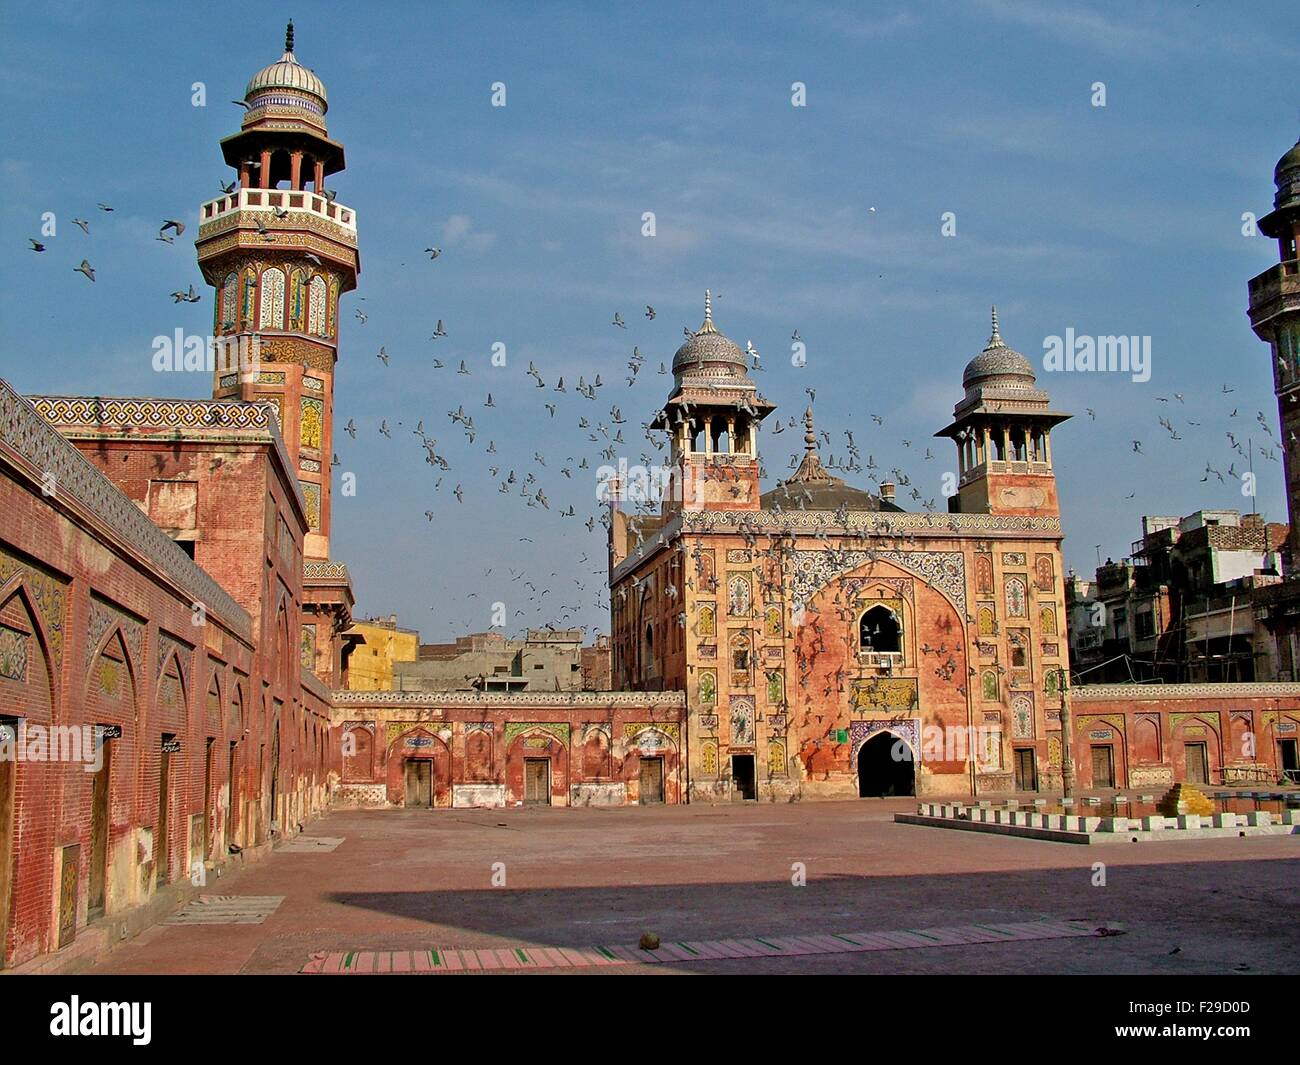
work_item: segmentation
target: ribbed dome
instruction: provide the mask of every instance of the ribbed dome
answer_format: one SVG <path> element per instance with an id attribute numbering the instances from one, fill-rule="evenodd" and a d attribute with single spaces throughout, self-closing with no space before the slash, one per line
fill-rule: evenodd
<path id="1" fill-rule="evenodd" d="M 1300 140 L 1278 161 L 1275 170 L 1275 184 L 1281 184 L 1284 173 L 1300 169 Z"/>
<path id="2" fill-rule="evenodd" d="M 676 375 L 696 369 L 711 367 L 737 367 L 743 372 L 747 371 L 748 363 L 744 351 L 715 327 L 711 315 L 711 295 L 706 291 L 705 316 L 703 324 L 679 348 L 675 354 L 671 371 Z"/>
<path id="3" fill-rule="evenodd" d="M 290 89 L 311 94 L 319 98 L 322 103 L 327 105 L 327 94 L 324 84 L 314 72 L 297 62 L 293 48 L 293 30 L 291 22 L 286 31 L 285 51 L 280 59 L 257 72 L 248 83 L 245 98 L 249 99 L 256 94 L 275 89 Z"/>
<path id="4" fill-rule="evenodd" d="M 1025 356 L 1006 345 L 999 332 L 996 308 L 992 310 L 992 334 L 985 348 L 967 364 L 963 376 L 963 387 L 968 389 L 974 385 L 1002 385 L 1008 387 L 1032 388 L 1036 380 L 1032 365 Z"/>

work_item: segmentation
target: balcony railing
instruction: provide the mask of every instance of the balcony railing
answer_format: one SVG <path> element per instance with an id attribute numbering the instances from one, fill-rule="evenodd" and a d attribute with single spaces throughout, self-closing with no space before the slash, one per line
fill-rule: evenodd
<path id="1" fill-rule="evenodd" d="M 866 668 L 874 668 L 887 672 L 892 672 L 903 664 L 903 656 L 901 652 L 870 651 L 859 651 L 858 656 L 859 665 Z"/>
<path id="2" fill-rule="evenodd" d="M 322 195 L 308 191 L 248 188 L 205 202 L 200 209 L 200 225 L 211 222 L 231 213 L 243 210 L 282 210 L 294 214 L 307 214 L 326 219 L 355 234 L 357 228 L 355 211 Z"/>

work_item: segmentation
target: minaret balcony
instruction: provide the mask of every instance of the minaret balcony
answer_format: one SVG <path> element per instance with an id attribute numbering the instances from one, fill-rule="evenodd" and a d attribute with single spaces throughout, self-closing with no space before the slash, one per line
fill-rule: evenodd
<path id="1" fill-rule="evenodd" d="M 1300 311 L 1300 258 L 1279 263 L 1248 282 L 1250 320 L 1253 327 L 1281 313 Z"/>
<path id="2" fill-rule="evenodd" d="M 356 211 L 321 194 L 305 190 L 243 188 L 206 202 L 200 208 L 200 240 L 216 231 L 246 225 L 256 228 L 256 223 L 252 217 L 245 219 L 238 217 L 246 211 L 252 216 L 261 215 L 264 227 L 270 231 L 280 228 L 292 229 L 304 224 L 312 229 L 309 219 L 323 219 L 342 230 L 341 239 L 355 247 L 357 236 Z M 288 212 L 283 218 L 273 212 Z"/>

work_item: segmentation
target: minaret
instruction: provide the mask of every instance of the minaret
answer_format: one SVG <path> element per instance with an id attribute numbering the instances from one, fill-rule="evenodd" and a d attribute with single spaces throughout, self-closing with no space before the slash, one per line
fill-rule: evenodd
<path id="1" fill-rule="evenodd" d="M 1278 402 L 1290 528 L 1288 540 L 1289 576 L 1300 563 L 1300 450 L 1296 447 L 1300 437 L 1300 261 L 1297 250 L 1300 237 L 1300 140 L 1276 163 L 1274 210 L 1259 220 L 1258 230 L 1277 241 L 1279 263 L 1249 282 L 1249 319 L 1257 338 L 1270 344 L 1276 395 Z"/>
<path id="2" fill-rule="evenodd" d="M 338 352 L 340 294 L 354 289 L 359 268 L 356 215 L 325 188 L 326 177 L 344 170 L 343 146 L 328 138 L 324 117 L 328 107 L 324 83 L 294 56 L 293 23 L 289 23 L 282 57 L 254 75 L 247 86 L 242 131 L 221 141 L 225 160 L 238 174 L 231 191 L 202 205 L 196 245 L 200 269 L 215 291 L 214 336 L 259 356 L 259 373 L 244 382 L 226 365 L 214 370 L 214 397 L 268 400 L 278 405 L 282 434 L 308 505 L 310 530 L 304 547 L 307 559 L 329 559 L 329 549 L 334 369 Z"/>
<path id="3" fill-rule="evenodd" d="M 776 407 L 758 395 L 756 385 L 749 377 L 746 353 L 716 328 L 712 316 L 711 292 L 705 292 L 704 322 L 677 351 L 673 360 L 674 390 L 663 408 L 656 416 L 651 426 L 671 433 L 672 484 L 664 507 L 666 514 L 678 510 L 758 510 L 761 506 L 757 434 L 760 421 Z"/>
<path id="4" fill-rule="evenodd" d="M 953 422 L 934 435 L 952 438 L 959 448 L 956 492 L 948 498 L 950 512 L 1059 516 L 1059 504 L 1051 454 L 1050 429 L 1071 416 L 1051 409 L 1048 395 L 1037 388 L 1035 374 L 1029 361 L 1002 341 L 996 309 L 992 308 L 992 333 L 984 349 L 967 365 L 963 376 L 964 398 L 955 406 Z"/>
<path id="5" fill-rule="evenodd" d="M 345 169 L 343 146 L 328 137 L 325 119 L 328 104 L 325 86 L 315 73 L 297 62 L 292 22 L 287 26 L 284 55 L 254 75 L 246 87 L 241 131 L 221 141 L 223 157 L 238 175 L 223 195 L 202 205 L 196 247 L 199 266 L 215 293 L 214 337 L 220 342 L 213 386 L 214 398 L 270 401 L 277 406 L 281 434 L 305 501 L 309 528 L 304 543 L 302 660 L 328 683 L 341 686 L 340 632 L 351 622 L 352 594 L 345 567 L 330 561 L 331 481 L 334 371 L 338 355 L 340 295 L 355 288 L 359 268 L 356 214 L 325 187 L 326 178 Z M 231 349 L 256 359 L 249 373 L 231 365 Z"/>

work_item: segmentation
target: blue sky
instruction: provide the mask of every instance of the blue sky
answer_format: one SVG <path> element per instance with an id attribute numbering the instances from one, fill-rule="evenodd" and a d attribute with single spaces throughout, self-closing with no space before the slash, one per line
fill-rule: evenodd
<path id="1" fill-rule="evenodd" d="M 1097 554 L 1123 556 L 1143 514 L 1182 514 L 1204 507 L 1250 507 L 1237 482 L 1200 481 L 1206 465 L 1243 468 L 1224 433 L 1262 438 L 1257 411 L 1277 436 L 1268 352 L 1247 327 L 1246 281 L 1276 260 L 1272 242 L 1242 236 L 1242 214 L 1271 208 L 1273 163 L 1296 141 L 1300 13 L 1292 3 L 1054 5 L 984 0 L 964 4 L 550 5 L 179 5 L 70 3 L 8 8 L 0 41 L 0 373 L 23 392 L 204 395 L 206 377 L 152 371 L 152 337 L 211 330 L 211 297 L 175 306 L 167 293 L 200 281 L 189 232 L 171 247 L 153 240 L 162 218 L 189 220 L 229 177 L 217 140 L 237 130 L 246 79 L 280 55 L 285 18 L 296 15 L 297 57 L 328 85 L 330 135 L 346 144 L 350 168 L 332 184 L 359 216 L 361 284 L 345 301 L 335 411 L 360 427 L 356 441 L 337 433 L 341 469 L 357 473 L 357 498 L 335 498 L 334 554 L 351 566 L 360 615 L 395 612 L 429 641 L 488 627 L 491 602 L 505 602 L 513 628 L 562 618 L 604 630 L 604 530 L 580 524 L 595 510 L 596 451 L 577 418 L 608 424 L 611 405 L 623 410 L 629 462 L 648 449 L 637 428 L 666 398 L 671 378 L 660 375 L 712 287 L 719 328 L 764 353 L 760 387 L 784 419 L 802 412 L 813 387 L 817 420 L 842 456 L 845 428 L 884 469 L 898 464 L 930 499 L 956 460 L 948 442 L 931 440 L 961 396 L 961 369 L 987 340 L 989 303 L 998 303 L 1004 339 L 1041 366 L 1044 337 L 1065 332 L 1151 336 L 1153 378 L 1141 385 L 1120 374 L 1038 374 L 1057 407 L 1077 414 L 1053 436 L 1070 565 L 1090 572 Z M 505 472 L 536 473 L 551 510 L 496 491 L 489 438 Z M 1255 454 L 1260 511 L 1285 521 L 1280 463 Z M 801 436 L 762 434 L 771 488 Z M 410 430 L 421 418 L 453 469 L 435 472 Z M 46 210 L 60 222 L 43 255 L 26 250 Z M 595 404 L 574 396 L 571 384 L 600 372 L 605 383 Z M 463 404 L 480 430 L 473 446 L 445 414 Z M 635 386 L 625 384 L 633 344 L 648 358 Z M 793 330 L 807 342 L 807 365 L 790 365 Z M 491 84 L 506 83 L 507 107 L 490 107 Z M 791 107 L 792 82 L 807 84 L 807 107 Z M 71 269 L 85 257 L 98 271 L 93 285 Z M 191 106 L 193 82 L 207 84 L 208 106 Z M 507 367 L 489 365 L 493 343 L 506 344 Z M 657 236 L 640 235 L 644 211 L 656 212 Z M 531 359 L 548 383 L 543 393 L 524 372 Z M 956 213 L 956 236 L 941 235 L 943 212 Z M 1091 106 L 1094 82 L 1106 84 L 1106 107 Z M 439 317 L 450 335 L 428 340 Z"/>

